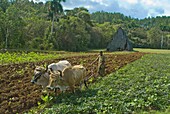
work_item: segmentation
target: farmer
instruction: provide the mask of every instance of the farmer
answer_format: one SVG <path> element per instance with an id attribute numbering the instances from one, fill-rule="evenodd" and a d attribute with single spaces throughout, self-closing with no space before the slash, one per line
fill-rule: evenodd
<path id="1" fill-rule="evenodd" d="M 104 56 L 102 51 L 100 51 L 100 53 L 96 59 L 91 63 L 91 65 L 94 64 L 98 59 L 98 67 L 97 72 L 99 76 L 104 76 L 105 74 L 105 56 Z"/>

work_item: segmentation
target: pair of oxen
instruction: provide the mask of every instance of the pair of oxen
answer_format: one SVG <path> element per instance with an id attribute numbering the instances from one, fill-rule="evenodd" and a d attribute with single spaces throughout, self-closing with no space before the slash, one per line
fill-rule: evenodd
<path id="1" fill-rule="evenodd" d="M 63 91 L 70 90 L 73 92 L 75 92 L 75 89 L 78 84 L 81 88 L 83 83 L 84 83 L 87 89 L 86 78 L 85 80 L 87 72 L 87 71 L 85 67 L 81 65 L 77 65 L 73 66 L 66 60 L 62 60 L 57 63 L 53 63 L 49 65 L 45 68 L 44 67 L 36 66 L 35 70 L 34 71 L 34 75 L 31 81 L 34 84 L 41 85 L 44 91 L 46 88 L 51 89 L 58 89 L 63 92 Z"/>

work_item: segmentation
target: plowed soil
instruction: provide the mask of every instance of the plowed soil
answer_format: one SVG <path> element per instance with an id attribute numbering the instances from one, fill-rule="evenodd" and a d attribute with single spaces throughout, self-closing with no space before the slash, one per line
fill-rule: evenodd
<path id="1" fill-rule="evenodd" d="M 63 58 L 45 61 L 43 61 L 35 63 L 26 63 L 20 64 L 6 65 L 0 66 L 0 113 L 5 114 L 22 113 L 29 110 L 32 107 L 37 106 L 37 102 L 40 101 L 41 103 L 41 99 L 40 97 L 42 94 L 41 90 L 42 90 L 41 86 L 38 86 L 30 82 L 32 78 L 34 69 L 34 65 L 40 65 L 49 64 L 53 62 L 57 62 L 60 60 L 67 60 L 73 65 L 79 64 L 83 64 L 88 70 L 88 76 L 92 75 L 92 74 L 96 73 L 97 67 L 97 61 L 95 65 L 90 65 L 91 62 L 95 60 L 98 55 L 96 54 L 92 54 L 94 55 L 79 56 Z M 143 53 L 135 52 L 137 53 L 125 54 L 116 54 L 114 55 L 109 53 L 105 54 L 106 58 L 106 74 L 109 74 L 115 71 L 129 63 L 134 61 L 140 58 L 145 54 Z"/>

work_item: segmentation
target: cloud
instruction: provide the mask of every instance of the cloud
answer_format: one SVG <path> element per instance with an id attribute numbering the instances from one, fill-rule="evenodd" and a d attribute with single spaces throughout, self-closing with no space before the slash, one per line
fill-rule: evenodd
<path id="1" fill-rule="evenodd" d="M 130 4 L 137 4 L 138 2 L 138 0 L 123 0 L 121 1 L 126 2 Z"/>
<path id="2" fill-rule="evenodd" d="M 160 8 L 157 8 L 149 10 L 148 15 L 149 16 L 153 17 L 164 14 L 164 9 Z"/>
<path id="3" fill-rule="evenodd" d="M 109 0 L 81 0 L 74 2 L 73 1 L 75 0 L 69 0 L 68 2 L 62 3 L 64 7 L 64 9 L 72 9 L 76 7 L 83 7 L 87 8 L 90 12 L 103 11 L 113 12 L 118 11 L 119 7 L 119 4 L 115 1 L 114 5 L 113 2 L 109 2 Z"/>
<path id="4" fill-rule="evenodd" d="M 149 16 L 153 16 L 152 17 L 165 15 L 170 16 L 170 0 L 66 0 L 65 4 L 64 2 L 63 4 L 62 2 L 64 9 L 72 9 L 76 7 L 84 7 L 88 9 L 90 13 L 98 11 L 115 12 L 119 12 L 124 14 L 124 15 L 133 17 L 137 18 L 141 18 L 141 19 Z"/>
<path id="5" fill-rule="evenodd" d="M 144 8 L 143 7 L 142 5 L 138 3 L 139 4 L 133 5 L 131 5 L 130 8 L 121 8 L 123 9 L 119 12 L 122 12 L 124 15 L 133 17 L 134 18 L 141 18 L 141 19 L 146 17 L 146 15 L 148 12 L 149 11 Z"/>

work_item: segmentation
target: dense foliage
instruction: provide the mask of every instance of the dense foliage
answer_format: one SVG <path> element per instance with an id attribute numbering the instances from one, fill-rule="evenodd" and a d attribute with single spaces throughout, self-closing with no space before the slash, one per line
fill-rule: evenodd
<path id="1" fill-rule="evenodd" d="M 146 55 L 141 59 L 131 64 L 129 64 L 125 67 L 110 75 L 104 78 L 100 78 L 97 83 L 94 84 L 87 89 L 81 92 L 77 92 L 74 94 L 63 94 L 56 97 L 55 105 L 50 108 L 42 108 L 43 113 L 69 113 L 71 114 L 80 113 L 84 114 L 89 113 L 94 113 L 92 114 L 99 113 L 105 114 L 112 113 L 144 113 L 148 112 L 156 113 L 156 110 L 158 110 L 165 113 L 170 111 L 170 82 L 169 78 L 170 74 L 169 64 L 170 66 L 170 54 L 153 54 L 151 55 Z M 55 98 L 47 96 L 42 98 L 45 102 L 49 102 L 51 100 Z"/>
<path id="2" fill-rule="evenodd" d="M 170 23 L 170 17 L 162 16 L 164 17 L 155 17 L 142 19 L 140 20 L 125 16 L 119 13 L 97 12 L 90 14 L 88 9 L 82 7 L 64 11 L 62 7 L 61 2 L 68 2 L 65 0 L 50 0 L 45 3 L 41 2 L 35 3 L 29 0 L 0 0 L 0 48 L 17 49 L 28 49 L 55 50 L 80 51 L 90 49 L 105 48 L 111 40 L 118 27 L 122 27 L 127 32 L 129 38 L 132 42 L 135 47 L 140 47 L 163 48 L 170 48 Z"/>

